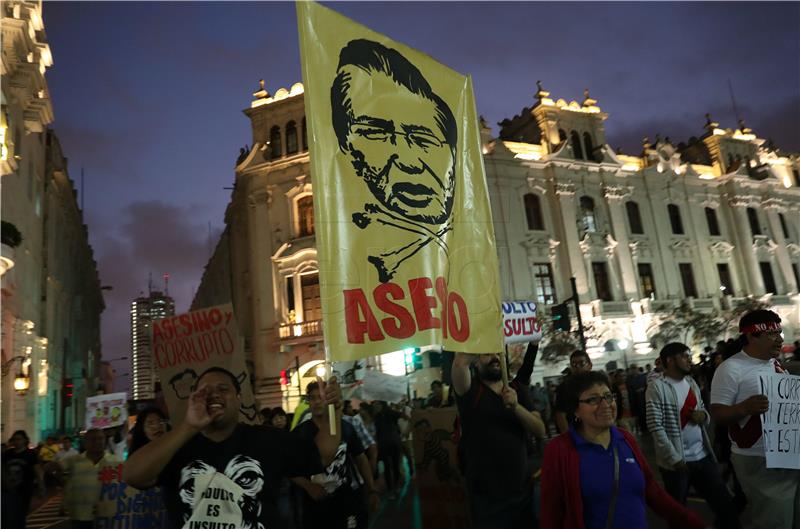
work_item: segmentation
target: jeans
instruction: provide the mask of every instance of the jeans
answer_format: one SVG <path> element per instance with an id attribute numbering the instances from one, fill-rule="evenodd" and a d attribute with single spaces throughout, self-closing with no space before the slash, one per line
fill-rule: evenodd
<path id="1" fill-rule="evenodd" d="M 698 461 L 687 462 L 688 472 L 682 472 L 660 468 L 666 491 L 678 502 L 685 506 L 689 486 L 692 485 L 707 502 L 716 518 L 715 526 L 719 528 L 736 529 L 741 527 L 733 500 L 723 481 L 716 463 L 710 455 Z"/>

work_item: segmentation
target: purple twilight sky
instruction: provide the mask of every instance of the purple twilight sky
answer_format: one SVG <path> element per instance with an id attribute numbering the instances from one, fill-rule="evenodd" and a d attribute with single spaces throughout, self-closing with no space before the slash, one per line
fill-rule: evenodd
<path id="1" fill-rule="evenodd" d="M 261 77 L 270 93 L 301 80 L 294 3 L 202 3 L 44 2 L 44 20 L 55 63 L 47 74 L 56 117 L 54 127 L 70 160 L 70 174 L 79 186 L 81 166 L 85 168 L 85 215 L 104 285 L 114 286 L 106 295 L 102 337 L 105 359 L 130 355 L 129 303 L 147 288 L 149 272 L 160 287 L 162 273 L 170 273 L 170 290 L 179 312 L 186 311 L 210 253 L 209 226 L 214 245 L 220 233 L 239 147 L 251 143 L 249 122 L 241 111 L 248 107 Z M 329 6 L 365 25 L 425 52 L 456 70 L 473 75 L 479 111 L 498 132 L 497 122 L 533 104 L 536 79 L 556 98 L 581 100 L 584 87 L 610 116 L 605 128 L 610 145 L 638 155 L 642 136 L 667 135 L 676 142 L 701 134 L 707 111 L 724 127 L 736 126 L 728 85 L 730 78 L 741 115 L 760 137 L 771 138 L 783 149 L 800 152 L 800 3 L 591 3 L 334 3 Z M 114 363 L 120 374 L 130 371 L 128 362 Z M 129 379 L 122 377 L 117 387 L 127 389 Z"/>

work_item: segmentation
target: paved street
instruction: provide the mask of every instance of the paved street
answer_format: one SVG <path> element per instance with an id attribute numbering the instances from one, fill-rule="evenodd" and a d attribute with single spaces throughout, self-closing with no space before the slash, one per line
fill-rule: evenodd
<path id="1" fill-rule="evenodd" d="M 69 525 L 68 520 L 63 516 L 59 514 L 62 496 L 60 492 L 50 496 L 39 506 L 34 508 L 33 512 L 27 517 L 27 529 L 68 529 Z"/>

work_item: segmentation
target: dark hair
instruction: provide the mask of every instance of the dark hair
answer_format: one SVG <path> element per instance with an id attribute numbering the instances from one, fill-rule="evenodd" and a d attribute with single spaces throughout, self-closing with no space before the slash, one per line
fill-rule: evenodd
<path id="1" fill-rule="evenodd" d="M 659 357 L 662 363 L 662 367 L 666 369 L 667 363 L 667 359 L 677 355 L 679 355 L 691 349 L 686 345 L 679 342 L 671 342 L 664 346 L 659 353 Z"/>
<path id="2" fill-rule="evenodd" d="M 437 385 L 439 386 L 443 386 L 443 385 L 442 381 L 438 380 L 431 381 L 430 388 L 433 389 L 433 387 Z"/>
<path id="3" fill-rule="evenodd" d="M 743 315 L 739 322 L 739 332 L 755 324 L 770 323 L 781 323 L 781 319 L 779 315 L 771 310 L 761 309 L 757 309 Z M 747 334 L 740 334 L 740 336 L 734 340 L 729 340 L 729 345 L 725 350 L 723 355 L 725 360 L 742 351 L 747 342 Z M 760 336 L 762 332 L 753 332 L 753 336 Z"/>
<path id="4" fill-rule="evenodd" d="M 207 374 L 213 372 L 221 373 L 226 375 L 230 378 L 233 385 L 236 391 L 237 395 L 241 394 L 241 385 L 239 381 L 235 375 L 230 371 L 224 368 L 217 366 L 212 366 L 207 369 L 201 373 L 198 377 L 195 382 L 194 388 L 196 389 L 199 385 L 199 381 Z"/>
<path id="5" fill-rule="evenodd" d="M 307 386 L 306 391 L 306 395 L 311 395 L 312 391 L 318 391 L 319 389 L 319 385 L 317 381 L 311 381 Z"/>
<path id="6" fill-rule="evenodd" d="M 25 430 L 18 430 L 13 433 L 9 439 L 9 440 L 18 435 L 20 435 L 24 437 L 26 442 L 26 444 L 30 444 L 30 439 L 28 435 Z"/>
<path id="7" fill-rule="evenodd" d="M 570 421 L 574 421 L 574 412 L 578 409 L 580 396 L 583 392 L 598 384 L 606 385 L 611 390 L 611 385 L 607 376 L 603 373 L 599 371 L 590 371 L 573 375 L 565 382 L 564 401 L 564 409 Z"/>
<path id="8" fill-rule="evenodd" d="M 138 413 L 135 425 L 131 430 L 132 439 L 130 448 L 129 449 L 129 455 L 134 453 L 134 452 L 150 442 L 144 431 L 144 425 L 149 415 L 156 414 L 164 421 L 168 420 L 166 414 L 160 409 L 154 406 L 146 408 Z"/>
<path id="9" fill-rule="evenodd" d="M 574 350 L 570 355 L 570 361 L 574 358 L 581 357 L 585 357 L 590 360 L 590 358 L 587 352 L 583 350 Z"/>
<path id="10" fill-rule="evenodd" d="M 364 39 L 357 39 L 349 42 L 340 52 L 337 74 L 331 87 L 332 122 L 342 152 L 349 152 L 347 138 L 354 117 L 349 93 L 351 77 L 349 73 L 342 71 L 345 66 L 354 66 L 369 74 L 376 72 L 384 74 L 398 85 L 404 87 L 414 94 L 421 96 L 435 104 L 437 109 L 435 119 L 451 150 L 455 152 L 457 144 L 457 124 L 451 109 L 439 96 L 434 93 L 430 85 L 418 68 L 396 50 L 387 47 L 377 42 Z"/>

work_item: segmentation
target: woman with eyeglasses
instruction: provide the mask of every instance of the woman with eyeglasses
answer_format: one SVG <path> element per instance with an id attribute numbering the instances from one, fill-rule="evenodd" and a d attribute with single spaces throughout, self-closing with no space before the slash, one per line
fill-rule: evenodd
<path id="1" fill-rule="evenodd" d="M 138 413 L 136 424 L 131 431 L 132 438 L 129 450 L 129 455 L 132 454 L 143 446 L 165 434 L 168 430 L 168 423 L 167 418 L 163 411 L 156 407 L 149 407 Z"/>
<path id="2" fill-rule="evenodd" d="M 592 371 L 571 376 L 563 394 L 570 421 L 569 430 L 550 441 L 544 452 L 541 480 L 541 503 L 540 526 L 567 529 L 647 529 L 646 506 L 650 506 L 656 513 L 672 525 L 692 529 L 709 528 L 697 515 L 674 500 L 659 486 L 644 456 L 631 434 L 615 427 L 617 412 L 616 398 L 604 373 Z"/>

